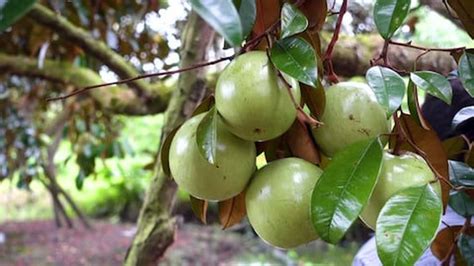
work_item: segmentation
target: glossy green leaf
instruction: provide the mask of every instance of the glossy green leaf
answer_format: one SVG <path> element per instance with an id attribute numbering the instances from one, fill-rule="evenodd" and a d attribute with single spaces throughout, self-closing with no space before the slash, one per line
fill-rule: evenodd
<path id="1" fill-rule="evenodd" d="M 449 201 L 449 205 L 454 211 L 460 215 L 465 217 L 472 216 L 474 215 L 474 200 L 468 195 L 463 191 L 452 191 L 450 194 Z"/>
<path id="2" fill-rule="evenodd" d="M 458 111 L 455 115 L 452 122 L 452 127 L 455 129 L 463 125 L 464 123 L 474 119 L 474 106 L 467 106 L 469 107 L 465 107 Z"/>
<path id="3" fill-rule="evenodd" d="M 4 0 L 0 2 L 0 33 L 10 26 L 28 12 L 31 7 L 35 4 L 36 0 Z"/>
<path id="4" fill-rule="evenodd" d="M 382 163 L 382 146 L 380 140 L 377 138 L 356 143 L 335 155 L 316 184 L 312 194 L 311 207 L 311 216 L 312 222 L 319 236 L 324 240 L 331 243 L 337 243 L 358 217 L 372 193 L 378 178 Z"/>
<path id="5" fill-rule="evenodd" d="M 458 247 L 460 252 L 467 264 L 468 265 L 474 265 L 474 237 L 465 234 L 461 234 L 459 237 L 458 242 Z"/>
<path id="6" fill-rule="evenodd" d="M 465 89 L 471 96 L 472 97 L 474 97 L 474 51 L 470 50 L 467 50 L 461 57 L 458 66 L 459 77 Z"/>
<path id="7" fill-rule="evenodd" d="M 166 176 L 170 177 L 171 173 L 169 163 L 169 152 L 171 145 L 173 139 L 180 127 L 181 126 L 178 126 L 169 133 L 165 139 L 162 145 L 160 155 L 161 162 L 163 170 Z"/>
<path id="8" fill-rule="evenodd" d="M 245 39 L 250 33 L 255 23 L 256 17 L 256 0 L 233 0 L 235 6 L 238 11 L 240 18 L 242 26 L 242 31 L 243 39 Z"/>
<path id="9" fill-rule="evenodd" d="M 419 88 L 449 104 L 451 104 L 452 96 L 452 89 L 450 84 L 447 79 L 443 76 L 437 73 L 429 71 L 418 71 L 410 74 L 410 80 Z"/>
<path id="10" fill-rule="evenodd" d="M 410 6 L 410 0 L 376 0 L 374 7 L 374 13 L 373 15 L 375 24 L 380 35 L 385 39 L 390 39 L 398 28 L 401 26 L 408 14 Z"/>
<path id="11" fill-rule="evenodd" d="M 281 13 L 281 29 L 282 27 L 281 36 L 282 39 L 302 32 L 308 27 L 308 21 L 305 15 L 295 6 L 286 2 L 283 6 Z"/>
<path id="12" fill-rule="evenodd" d="M 231 0 L 191 0 L 192 9 L 197 12 L 209 25 L 213 27 L 215 31 L 222 35 L 227 42 L 233 46 L 240 46 L 243 40 L 243 33 L 241 21 L 238 11 Z"/>
<path id="13" fill-rule="evenodd" d="M 209 110 L 209 111 L 204 117 L 201 121 L 197 128 L 196 133 L 196 139 L 199 151 L 201 154 L 209 163 L 214 164 L 216 163 L 217 141 L 217 120 L 218 118 L 217 109 L 214 107 Z"/>
<path id="14" fill-rule="evenodd" d="M 303 83 L 316 88 L 317 76 L 317 68 L 315 51 L 309 43 L 303 39 L 298 37 L 293 38 L 287 38 L 277 41 L 271 50 L 271 60 L 276 67 L 281 71 L 298 80 Z"/>
<path id="15" fill-rule="evenodd" d="M 457 186 L 474 187 L 474 169 L 468 165 L 466 163 L 457 161 L 450 160 L 448 161 L 449 165 L 449 174 L 451 183 L 452 183 Z"/>
<path id="16" fill-rule="evenodd" d="M 387 117 L 391 116 L 396 109 L 400 106 L 403 100 L 405 93 L 405 84 L 402 78 L 399 74 L 392 70 L 388 68 L 379 66 L 374 66 L 369 69 L 366 73 L 366 78 L 369 85 L 374 92 L 378 101 L 387 111 Z"/>
<path id="17" fill-rule="evenodd" d="M 377 220 L 376 228 L 376 243 L 378 256 L 384 265 L 414 265 L 419 258 L 429 246 L 434 238 L 441 220 L 442 212 L 442 203 L 440 198 L 429 184 L 421 186 L 410 187 L 399 192 L 392 196 L 387 202 L 382 209 Z"/>

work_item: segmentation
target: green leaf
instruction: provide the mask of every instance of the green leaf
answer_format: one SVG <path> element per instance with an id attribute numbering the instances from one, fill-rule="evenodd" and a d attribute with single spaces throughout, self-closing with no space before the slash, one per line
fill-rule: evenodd
<path id="1" fill-rule="evenodd" d="M 458 66 L 459 77 L 465 89 L 471 96 L 472 97 L 474 97 L 474 55 L 471 49 L 471 51 L 467 50 L 461 57 Z"/>
<path id="2" fill-rule="evenodd" d="M 291 4 L 285 3 L 283 6 L 281 13 L 281 26 L 282 30 L 281 35 L 281 39 L 303 32 L 308 26 L 308 21 L 306 17 L 298 8 Z"/>
<path id="3" fill-rule="evenodd" d="M 250 33 L 255 23 L 256 17 L 256 1 L 254 0 L 233 0 L 235 6 L 238 11 L 240 17 L 242 28 L 242 34 L 244 40 Z"/>
<path id="4" fill-rule="evenodd" d="M 454 211 L 460 215 L 465 217 L 472 216 L 474 215 L 474 200 L 468 195 L 463 191 L 452 191 L 450 194 L 449 201 L 449 205 Z"/>
<path id="5" fill-rule="evenodd" d="M 331 243 L 337 243 L 358 217 L 372 193 L 378 178 L 382 163 L 383 149 L 379 139 L 377 138 L 356 143 L 335 155 L 316 184 L 312 194 L 311 207 L 311 216 L 312 222 L 319 236 L 324 240 Z"/>
<path id="6" fill-rule="evenodd" d="M 465 234 L 461 234 L 459 237 L 458 243 L 458 247 L 463 257 L 467 264 L 468 265 L 474 265 L 474 237 Z"/>
<path id="7" fill-rule="evenodd" d="M 214 164 L 216 163 L 217 141 L 217 121 L 218 117 L 217 113 L 217 109 L 214 107 L 209 110 L 209 111 L 203 118 L 197 128 L 196 135 L 196 139 L 199 151 L 201 154 L 209 163 Z"/>
<path id="8" fill-rule="evenodd" d="M 161 149 L 160 157 L 163 170 L 166 176 L 171 176 L 171 173 L 169 163 L 169 152 L 171 145 L 173 139 L 180 127 L 181 126 L 179 126 L 175 128 L 168 134 L 163 143 Z"/>
<path id="9" fill-rule="evenodd" d="M 0 33 L 10 26 L 28 12 L 32 7 L 35 4 L 36 0 L 5 0 L 0 2 Z"/>
<path id="10" fill-rule="evenodd" d="M 419 258 L 430 244 L 434 238 L 441 220 L 442 210 L 442 203 L 440 198 L 429 184 L 421 186 L 410 187 L 399 192 L 392 196 L 387 202 L 382 209 L 377 220 L 376 228 L 376 243 L 378 256 L 384 265 L 414 265 Z"/>
<path id="11" fill-rule="evenodd" d="M 429 71 L 418 71 L 410 74 L 410 79 L 417 87 L 438 98 L 450 105 L 452 98 L 452 89 L 450 84 L 447 79 L 443 76 L 437 73 Z"/>
<path id="12" fill-rule="evenodd" d="M 233 46 L 240 46 L 243 40 L 243 33 L 242 26 L 239 14 L 232 1 L 230 0 L 191 0 L 192 9 L 197 12 L 209 25 L 213 27 L 215 31 L 222 35 L 227 42 Z"/>
<path id="13" fill-rule="evenodd" d="M 283 72 L 303 83 L 316 88 L 317 76 L 316 54 L 310 44 L 303 39 L 298 37 L 294 38 L 287 38 L 277 41 L 271 50 L 271 60 L 276 67 Z"/>
<path id="14" fill-rule="evenodd" d="M 474 106 L 467 106 L 469 107 L 465 107 L 458 111 L 455 115 L 452 122 L 452 127 L 455 129 L 461 126 L 466 122 L 470 121 L 470 120 L 474 119 Z"/>
<path id="15" fill-rule="evenodd" d="M 450 180 L 454 185 L 459 186 L 474 187 L 474 169 L 472 168 L 467 164 L 466 163 L 457 161 L 450 160 L 448 161 L 449 165 L 449 172 Z"/>
<path id="16" fill-rule="evenodd" d="M 410 0 L 376 0 L 374 7 L 374 21 L 379 32 L 381 36 L 385 39 L 390 39 L 398 28 L 401 26 L 407 16 L 410 6 Z"/>
<path id="17" fill-rule="evenodd" d="M 374 66 L 369 69 L 366 74 L 366 78 L 369 85 L 374 92 L 378 101 L 387 111 L 387 117 L 390 117 L 393 113 L 401 104 L 403 100 L 405 93 L 405 84 L 402 78 L 399 74 L 392 70 L 386 67 Z"/>

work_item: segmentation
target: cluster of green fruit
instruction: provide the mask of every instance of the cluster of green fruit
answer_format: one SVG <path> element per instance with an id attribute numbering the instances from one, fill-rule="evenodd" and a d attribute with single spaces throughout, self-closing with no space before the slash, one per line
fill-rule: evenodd
<path id="1" fill-rule="evenodd" d="M 216 164 L 211 164 L 200 154 L 196 141 L 196 130 L 205 114 L 197 115 L 186 122 L 178 131 L 172 141 L 170 149 L 170 171 L 178 185 L 193 196 L 200 199 L 220 201 L 234 197 L 246 189 L 245 199 L 249 222 L 260 237 L 269 244 L 282 248 L 291 248 L 311 241 L 317 238 L 317 234 L 311 222 L 310 213 L 311 194 L 323 170 L 311 163 L 299 158 L 286 158 L 274 161 L 257 170 L 255 161 L 256 153 L 255 142 L 268 140 L 278 137 L 288 130 L 296 118 L 297 112 L 287 87 L 289 83 L 295 102 L 300 102 L 300 89 L 297 81 L 287 76 L 279 77 L 278 73 L 264 52 L 249 52 L 240 56 L 228 65 L 218 79 L 215 94 L 215 106 L 218 112 Z M 327 89 L 325 112 L 320 118 L 323 125 L 313 130 L 314 138 L 324 154 L 330 157 L 353 143 L 388 133 L 391 125 L 387 120 L 385 111 L 377 102 L 374 94 L 367 85 L 360 83 L 340 83 Z M 396 192 L 409 186 L 428 183 L 434 179 L 434 175 L 424 160 L 411 152 L 397 157 L 385 151 L 383 165 L 379 180 L 367 206 L 362 213 L 361 218 L 370 228 L 375 229 L 376 219 L 385 202 Z M 435 185 L 440 192 L 439 184 Z"/>

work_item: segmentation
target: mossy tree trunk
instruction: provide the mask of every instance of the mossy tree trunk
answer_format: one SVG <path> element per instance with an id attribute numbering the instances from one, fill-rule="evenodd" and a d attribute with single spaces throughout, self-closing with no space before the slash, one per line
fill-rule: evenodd
<path id="1" fill-rule="evenodd" d="M 176 185 L 172 179 L 163 172 L 160 159 L 157 158 L 156 173 L 150 184 L 145 201 L 140 214 L 136 236 L 126 255 L 125 265 L 154 265 L 173 242 L 176 226 L 176 222 L 170 213 L 174 203 L 176 189 Z M 165 122 L 162 132 L 162 140 L 176 127 L 185 121 L 192 113 L 195 107 L 202 99 L 206 92 L 205 69 L 197 69 L 180 74 L 177 86 L 171 98 L 165 114 Z M 183 32 L 180 68 L 188 67 L 198 62 L 205 61 L 208 49 L 213 42 L 214 32 L 197 14 L 191 13 Z"/>

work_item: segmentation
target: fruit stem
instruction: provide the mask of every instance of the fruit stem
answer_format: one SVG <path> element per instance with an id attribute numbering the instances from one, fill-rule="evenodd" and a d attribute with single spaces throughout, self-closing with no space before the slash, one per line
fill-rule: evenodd
<path id="1" fill-rule="evenodd" d="M 305 113 L 301 106 L 297 103 L 291 90 L 292 86 L 288 82 L 283 76 L 280 70 L 277 70 L 277 74 L 278 76 L 282 81 L 285 85 L 292 101 L 297 111 L 297 116 L 298 120 L 308 124 L 312 126 L 313 127 L 317 127 L 322 125 L 323 123 L 315 119 L 309 115 Z M 268 55 L 268 51 L 267 49 L 267 53 Z"/>

